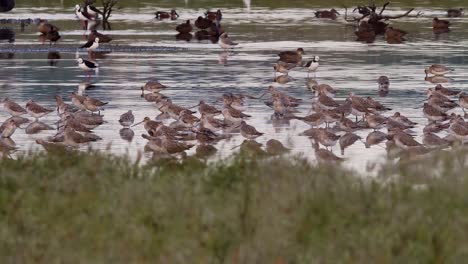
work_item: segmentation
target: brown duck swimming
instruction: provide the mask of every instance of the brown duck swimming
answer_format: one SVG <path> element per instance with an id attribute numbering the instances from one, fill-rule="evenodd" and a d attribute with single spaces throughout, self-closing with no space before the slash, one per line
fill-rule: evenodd
<path id="1" fill-rule="evenodd" d="M 390 26 L 386 29 L 385 33 L 385 37 L 386 41 L 390 44 L 399 44 L 406 40 L 404 38 L 404 37 L 407 33 L 408 32 L 398 29 L 394 28 Z"/>
<path id="2" fill-rule="evenodd" d="M 278 54 L 279 58 L 280 57 L 279 61 L 284 61 L 282 62 L 290 63 L 301 64 L 302 62 L 302 55 L 306 54 L 302 48 L 299 48 L 295 51 L 283 51 Z"/>
<path id="3" fill-rule="evenodd" d="M 179 14 L 174 9 L 169 12 L 163 11 L 158 11 L 155 13 L 156 17 L 156 19 L 163 20 L 161 19 L 166 19 L 170 18 L 172 20 L 176 20 L 179 16 Z"/>
<path id="4" fill-rule="evenodd" d="M 221 10 L 218 9 L 216 12 L 212 11 L 209 11 L 209 10 L 205 13 L 205 17 L 212 21 L 220 21 L 222 18 L 222 14 Z"/>
<path id="5" fill-rule="evenodd" d="M 199 16 L 195 21 L 194 23 L 196 27 L 200 29 L 204 29 L 211 28 L 211 26 L 213 23 L 210 19 Z"/>
<path id="6" fill-rule="evenodd" d="M 437 33 L 444 33 L 449 31 L 450 22 L 446 20 L 442 20 L 436 17 L 435 17 L 432 22 L 433 31 Z"/>
<path id="7" fill-rule="evenodd" d="M 191 23 L 190 25 L 190 20 L 185 21 L 187 22 L 181 24 L 176 27 L 176 30 L 181 33 L 190 33 L 192 30 L 193 29 Z"/>
<path id="8" fill-rule="evenodd" d="M 370 24 L 365 21 L 362 21 L 359 25 L 358 29 L 354 32 L 357 37 L 357 41 L 360 41 L 368 43 L 372 43 L 374 42 L 376 37 L 376 33 L 374 29 Z"/>
<path id="9" fill-rule="evenodd" d="M 332 10 L 320 10 L 314 13 L 317 18 L 326 18 L 330 19 L 335 20 L 339 14 L 335 9 L 330 9 Z"/>
<path id="10" fill-rule="evenodd" d="M 450 17 L 461 17 L 463 14 L 463 8 L 458 8 L 460 9 L 451 9 L 447 10 L 447 16 Z"/>

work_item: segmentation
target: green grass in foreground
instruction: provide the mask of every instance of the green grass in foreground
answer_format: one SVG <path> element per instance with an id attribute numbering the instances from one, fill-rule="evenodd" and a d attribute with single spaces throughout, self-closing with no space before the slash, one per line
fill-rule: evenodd
<path id="1" fill-rule="evenodd" d="M 378 178 L 361 177 L 342 168 L 311 165 L 301 158 L 254 158 L 246 156 L 236 156 L 231 160 L 209 165 L 190 159 L 180 163 L 171 162 L 137 166 L 125 159 L 98 153 L 44 154 L 29 155 L 16 160 L 0 159 L 0 263 L 145 263 L 450 263 L 463 263 L 468 256 L 468 192 L 467 153 L 460 150 L 409 163 L 390 164 L 383 169 Z"/>

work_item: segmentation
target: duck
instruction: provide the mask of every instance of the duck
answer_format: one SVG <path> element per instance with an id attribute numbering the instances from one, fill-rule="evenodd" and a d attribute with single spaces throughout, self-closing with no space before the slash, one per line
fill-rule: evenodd
<path id="1" fill-rule="evenodd" d="M 61 37 L 58 31 L 49 31 L 48 33 L 41 36 L 40 37 L 43 41 L 47 40 L 49 41 L 49 45 L 52 45 L 53 42 L 55 44 Z"/>
<path id="2" fill-rule="evenodd" d="M 432 24 L 433 30 L 449 30 L 450 22 L 446 20 L 442 20 L 436 17 L 434 18 L 433 19 Z"/>
<path id="3" fill-rule="evenodd" d="M 388 44 L 399 44 L 406 40 L 404 38 L 404 37 L 407 33 L 408 32 L 398 29 L 394 28 L 390 26 L 386 28 L 385 34 L 385 38 Z"/>
<path id="4" fill-rule="evenodd" d="M 357 41 L 359 41 L 367 43 L 372 43 L 375 41 L 376 37 L 376 33 L 373 27 L 366 21 L 362 21 L 359 25 L 356 31 L 354 32 L 357 37 Z"/>
<path id="5" fill-rule="evenodd" d="M 176 12 L 177 11 L 173 9 L 169 12 L 163 11 L 158 11 L 155 13 L 156 19 L 162 20 L 163 19 L 167 19 L 176 20 L 179 16 L 180 15 Z"/>
<path id="6" fill-rule="evenodd" d="M 447 12 L 447 17 L 461 17 L 463 14 L 463 8 L 459 8 L 457 9 L 448 9 Z"/>
<path id="7" fill-rule="evenodd" d="M 202 29 L 212 28 L 211 27 L 211 26 L 213 23 L 210 19 L 199 16 L 195 21 L 194 24 L 197 28 Z"/>
<path id="8" fill-rule="evenodd" d="M 192 30 L 193 29 L 191 23 L 190 25 L 190 20 L 186 20 L 186 22 L 178 25 L 176 28 L 176 30 L 180 33 L 190 33 Z"/>
<path id="9" fill-rule="evenodd" d="M 303 49 L 304 48 L 299 48 L 295 51 L 283 51 L 278 54 L 279 58 L 279 61 L 282 61 L 288 63 L 294 63 L 299 65 L 302 64 L 302 55 L 306 54 L 305 53 Z"/>
<path id="10" fill-rule="evenodd" d="M 59 28 L 54 25 L 47 22 L 47 20 L 42 20 L 41 18 L 38 22 L 37 27 L 38 31 L 42 34 L 46 34 L 50 32 L 51 31 L 59 31 Z"/>
<path id="11" fill-rule="evenodd" d="M 320 10 L 315 12 L 315 16 L 318 18 L 326 18 L 334 20 L 338 17 L 336 16 L 341 14 L 340 13 L 334 9 L 330 9 L 332 10 Z"/>
<path id="12" fill-rule="evenodd" d="M 212 21 L 221 21 L 222 17 L 222 13 L 221 10 L 218 9 L 216 12 L 208 10 L 205 14 L 205 17 Z"/>

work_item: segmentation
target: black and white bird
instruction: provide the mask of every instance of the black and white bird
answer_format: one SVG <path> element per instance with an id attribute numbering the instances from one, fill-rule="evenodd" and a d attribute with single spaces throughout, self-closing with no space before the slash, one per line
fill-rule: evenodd
<path id="1" fill-rule="evenodd" d="M 87 14 L 88 14 L 93 17 L 95 17 L 98 15 L 96 14 L 101 14 L 102 16 L 102 12 L 95 7 L 91 5 L 87 5 L 85 8 Z"/>
<path id="2" fill-rule="evenodd" d="M 94 41 L 89 40 L 89 41 L 79 48 L 85 48 L 89 51 L 93 51 L 97 49 L 99 46 L 99 39 L 97 36 L 94 40 Z"/>
<path id="3" fill-rule="evenodd" d="M 83 70 L 89 71 L 90 70 L 96 69 L 100 66 L 98 64 L 87 60 L 85 60 L 82 58 L 78 58 L 78 66 Z"/>
<path id="4" fill-rule="evenodd" d="M 319 66 L 319 60 L 320 60 L 319 56 L 314 56 L 311 61 L 308 61 L 305 66 L 307 68 L 308 72 L 308 77 L 310 73 L 310 72 L 314 72 L 314 77 L 315 75 L 315 73 Z"/>
<path id="5" fill-rule="evenodd" d="M 81 9 L 80 5 L 77 4 L 75 7 L 75 13 L 79 20 L 83 21 L 87 21 L 94 20 L 90 15 L 83 11 Z"/>

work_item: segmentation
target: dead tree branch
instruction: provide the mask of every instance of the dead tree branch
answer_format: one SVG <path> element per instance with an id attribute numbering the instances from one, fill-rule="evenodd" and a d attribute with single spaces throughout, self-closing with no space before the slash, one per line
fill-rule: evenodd
<path id="1" fill-rule="evenodd" d="M 108 21 L 111 16 L 112 10 L 113 12 L 113 8 L 118 2 L 118 0 L 102 0 L 103 10 L 103 29 L 111 30 L 110 24 Z"/>

